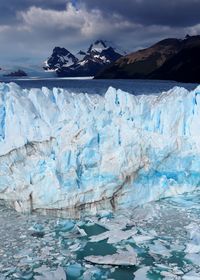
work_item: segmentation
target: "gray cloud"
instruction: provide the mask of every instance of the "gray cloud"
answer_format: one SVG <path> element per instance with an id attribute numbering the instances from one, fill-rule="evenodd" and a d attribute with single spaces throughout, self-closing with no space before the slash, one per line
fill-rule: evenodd
<path id="1" fill-rule="evenodd" d="M 55 45 L 63 46 L 74 52 L 87 47 L 91 41 L 101 38 L 115 42 L 125 49 L 132 50 L 145 47 L 165 37 L 183 37 L 186 33 L 197 34 L 200 32 L 200 22 L 198 13 L 200 9 L 200 0 L 178 0 L 174 1 L 164 0 L 75 0 L 9 0 L 0 2 L 0 61 L 20 61 L 20 57 L 25 64 L 29 60 L 35 60 L 42 61 L 49 55 Z"/>
<path id="2" fill-rule="evenodd" d="M 16 16 L 16 15 L 18 11 L 22 11 L 27 9 L 31 6 L 37 6 L 43 8 L 48 8 L 52 9 L 61 10 L 65 8 L 66 4 L 66 0 L 9 0 L 5 1 L 4 0 L 0 1 L 0 24 L 12 24 L 17 22 L 18 20 Z"/>
<path id="3" fill-rule="evenodd" d="M 200 0 L 134 0 L 119 0 L 115 1 L 103 0 L 80 0 L 80 2 L 85 3 L 89 9 L 97 8 L 104 12 L 108 16 L 113 14 L 111 13 L 117 13 L 121 15 L 125 18 L 135 22 L 140 23 L 144 25 L 165 25 L 175 27 L 182 27 L 191 26 L 199 23 Z"/>

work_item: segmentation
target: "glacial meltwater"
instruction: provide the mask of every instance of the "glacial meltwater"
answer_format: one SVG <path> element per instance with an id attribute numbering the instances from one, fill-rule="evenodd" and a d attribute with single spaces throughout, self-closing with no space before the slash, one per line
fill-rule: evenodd
<path id="1" fill-rule="evenodd" d="M 0 253 L 0 279 L 40 280 L 44 279 L 53 280 L 93 280 L 108 279 L 118 280 L 169 279 L 179 279 L 190 280 L 200 279 L 200 191 L 197 191 L 172 198 L 168 198 L 155 202 L 148 203 L 142 206 L 113 214 L 103 211 L 96 217 L 87 217 L 79 221 L 54 218 L 36 215 L 27 215 L 19 214 L 14 211 L 3 206 L 0 207 Z"/>

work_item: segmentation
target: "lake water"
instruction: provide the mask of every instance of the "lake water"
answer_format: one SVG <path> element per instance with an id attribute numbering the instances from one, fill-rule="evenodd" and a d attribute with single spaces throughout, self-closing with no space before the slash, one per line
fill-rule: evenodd
<path id="1" fill-rule="evenodd" d="M 108 80 L 76 79 L 64 79 L 60 78 L 38 79 L 14 79 L 4 78 L 0 81 L 9 82 L 15 82 L 23 88 L 40 88 L 44 86 L 50 88 L 57 87 L 64 88 L 72 92 L 80 93 L 80 92 L 92 94 L 96 93 L 101 95 L 105 93 L 110 86 L 117 88 L 135 95 L 148 94 L 158 94 L 164 91 L 166 91 L 176 86 L 184 87 L 189 90 L 195 89 L 197 86 L 197 84 L 184 83 L 180 83 L 171 81 L 166 81 L 144 80 Z"/>

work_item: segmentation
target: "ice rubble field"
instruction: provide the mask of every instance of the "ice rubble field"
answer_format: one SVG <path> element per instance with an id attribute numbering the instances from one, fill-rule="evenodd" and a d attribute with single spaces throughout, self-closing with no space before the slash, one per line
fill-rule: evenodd
<path id="1" fill-rule="evenodd" d="M 11 204 L 19 211 L 41 210 L 45 209 L 54 210 L 62 209 L 67 215 L 77 216 L 81 213 L 95 213 L 102 209 L 113 210 L 136 206 L 143 203 L 165 197 L 193 190 L 199 186 L 200 178 L 200 139 L 199 135 L 200 109 L 200 86 L 190 92 L 183 88 L 176 87 L 158 96 L 135 96 L 110 87 L 103 97 L 98 95 L 72 94 L 63 89 L 55 88 L 52 91 L 46 88 L 29 90 L 20 88 L 17 84 L 12 83 L 8 84 L 0 83 L 0 199 L 4 200 Z"/>
<path id="2" fill-rule="evenodd" d="M 131 209 L 115 212 L 114 215 L 103 212 L 95 217 L 86 217 L 79 221 L 69 220 L 53 219 L 48 216 L 30 215 L 20 215 L 15 211 L 0 207 L 0 232 L 0 280 L 7 280 L 123 280 L 200 280 L 200 274 L 200 191 L 196 190 L 191 194 L 186 194 L 173 198 L 168 198 Z"/>

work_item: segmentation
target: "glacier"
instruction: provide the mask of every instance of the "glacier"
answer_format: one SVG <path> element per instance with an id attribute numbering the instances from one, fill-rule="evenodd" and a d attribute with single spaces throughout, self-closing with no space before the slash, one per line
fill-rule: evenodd
<path id="1" fill-rule="evenodd" d="M 0 200 L 14 207 L 19 212 L 38 212 L 77 217 L 84 215 L 96 214 L 101 210 L 113 211 L 127 207 L 135 207 L 144 203 L 166 197 L 192 191 L 200 186 L 200 139 L 199 135 L 200 121 L 200 86 L 191 92 L 184 88 L 176 87 L 159 95 L 146 95 L 136 96 L 110 87 L 104 96 L 72 93 L 60 88 L 23 89 L 14 83 L 0 83 Z"/>

